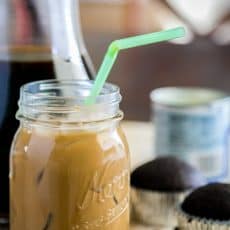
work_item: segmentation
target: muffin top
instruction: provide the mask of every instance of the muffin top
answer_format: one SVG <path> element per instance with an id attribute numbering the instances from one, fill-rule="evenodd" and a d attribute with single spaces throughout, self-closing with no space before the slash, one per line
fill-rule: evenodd
<path id="1" fill-rule="evenodd" d="M 131 176 L 131 185 L 134 187 L 146 190 L 165 192 L 180 192 L 195 188 L 205 184 L 205 180 L 201 173 L 183 161 L 175 157 L 169 156 L 160 157 L 141 166 L 134 170 Z"/>
<path id="2" fill-rule="evenodd" d="M 193 216 L 206 219 L 218 221 L 223 221 L 230 220 L 230 186 L 229 184 L 217 183 L 212 183 L 194 190 L 184 201 L 181 206 L 182 210 L 186 213 Z"/>

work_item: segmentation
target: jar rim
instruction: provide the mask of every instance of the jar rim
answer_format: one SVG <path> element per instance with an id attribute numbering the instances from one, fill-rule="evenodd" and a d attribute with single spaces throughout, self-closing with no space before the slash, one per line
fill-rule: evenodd
<path id="1" fill-rule="evenodd" d="M 93 80 L 61 80 L 58 79 L 54 80 L 45 80 L 28 83 L 22 86 L 20 90 L 19 109 L 18 114 L 21 116 L 34 119 L 46 115 L 47 119 L 52 117 L 52 119 L 57 118 L 64 117 L 71 114 L 72 119 L 83 122 L 91 120 L 95 121 L 110 118 L 116 115 L 119 110 L 119 104 L 122 98 L 120 94 L 120 90 L 118 86 L 110 83 L 105 83 L 100 94 L 93 105 L 85 105 L 85 100 L 89 95 L 94 82 Z M 93 116 L 97 113 L 102 115 L 97 116 Z"/>
<path id="2" fill-rule="evenodd" d="M 84 101 L 89 95 L 91 89 L 94 83 L 94 80 L 55 80 L 52 79 L 48 80 L 44 80 L 31 82 L 23 85 L 20 90 L 21 95 L 20 100 L 19 102 L 23 103 L 24 98 L 25 99 L 24 95 L 29 96 L 34 98 L 38 97 L 40 98 L 44 97 L 47 99 L 55 97 L 63 99 L 66 96 L 54 95 L 52 91 L 50 95 L 44 94 L 45 90 L 53 90 L 57 88 L 57 89 L 61 90 L 61 85 L 65 87 L 83 86 L 85 88 L 77 90 L 85 90 L 89 91 L 83 94 L 84 95 L 77 94 L 78 98 L 74 101 L 77 103 L 81 103 L 77 105 L 83 105 Z M 102 89 L 100 94 L 97 97 L 95 104 L 111 103 L 112 101 L 120 102 L 121 100 L 120 90 L 119 87 L 111 83 L 105 83 Z M 33 90 L 43 90 L 41 91 L 35 91 Z M 65 90 L 63 87 L 63 91 Z M 68 98 L 71 96 L 67 96 Z"/>

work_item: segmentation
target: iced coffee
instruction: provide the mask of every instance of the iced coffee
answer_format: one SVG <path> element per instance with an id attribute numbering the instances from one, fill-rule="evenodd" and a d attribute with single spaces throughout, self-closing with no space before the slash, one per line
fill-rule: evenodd
<path id="1" fill-rule="evenodd" d="M 97 112 L 93 121 L 93 114 L 86 118 L 85 122 L 73 121 L 79 114 L 69 116 L 57 113 L 53 114 L 36 116 L 32 115 L 38 119 L 33 119 L 25 114 L 20 116 L 20 127 L 16 135 L 12 146 L 11 159 L 10 185 L 11 225 L 12 230 L 100 230 L 129 230 L 129 157 L 127 144 L 123 133 L 119 125 L 122 114 L 116 109 L 111 113 L 112 110 L 103 113 L 103 119 L 98 113 L 103 106 L 99 110 L 94 108 L 93 113 Z M 81 113 L 80 108 L 77 113 Z M 86 108 L 88 113 L 90 108 Z M 114 113 L 112 117 L 108 115 Z M 23 110 L 18 113 L 24 113 Z"/>

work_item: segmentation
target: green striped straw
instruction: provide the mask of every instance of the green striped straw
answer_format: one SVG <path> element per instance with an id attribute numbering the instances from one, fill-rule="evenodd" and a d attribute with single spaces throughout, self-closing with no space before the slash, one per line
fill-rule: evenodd
<path id="1" fill-rule="evenodd" d="M 95 103 L 97 97 L 100 93 L 116 60 L 117 57 L 120 50 L 132 48 L 160 42 L 166 41 L 178 38 L 184 37 L 185 33 L 185 31 L 183 27 L 178 27 L 178 28 L 152 33 L 136 36 L 121 39 L 113 41 L 109 46 L 106 53 L 102 63 L 99 69 L 96 79 L 88 97 L 86 98 L 85 103 L 86 105 L 90 105 Z"/>

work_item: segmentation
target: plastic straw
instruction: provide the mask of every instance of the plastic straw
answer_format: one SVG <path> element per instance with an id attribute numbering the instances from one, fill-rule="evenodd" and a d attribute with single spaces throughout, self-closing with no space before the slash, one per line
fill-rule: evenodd
<path id="1" fill-rule="evenodd" d="M 178 27 L 178 28 L 147 34 L 131 37 L 113 41 L 110 45 L 106 53 L 103 61 L 102 64 L 99 69 L 96 79 L 88 97 L 87 98 L 85 102 L 86 105 L 94 104 L 98 95 L 99 95 L 108 76 L 113 66 L 118 54 L 120 50 L 127 49 L 140 46 L 166 41 L 182 37 L 185 35 L 185 31 L 183 27 Z"/>

